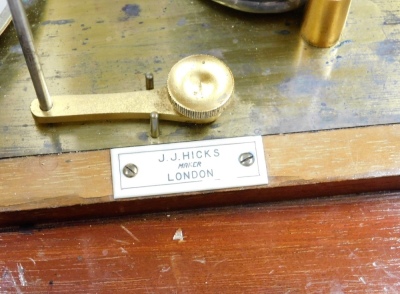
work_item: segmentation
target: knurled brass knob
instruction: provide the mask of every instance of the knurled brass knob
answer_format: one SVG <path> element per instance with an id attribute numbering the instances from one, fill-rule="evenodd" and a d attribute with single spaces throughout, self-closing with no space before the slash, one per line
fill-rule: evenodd
<path id="1" fill-rule="evenodd" d="M 234 87 L 234 79 L 231 71 L 222 61 L 213 56 L 199 54 L 201 55 L 193 55 L 182 59 L 173 66 L 168 76 L 167 85 L 170 101 L 177 112 L 187 117 L 194 119 L 206 119 L 218 117 L 228 104 L 233 93 Z"/>

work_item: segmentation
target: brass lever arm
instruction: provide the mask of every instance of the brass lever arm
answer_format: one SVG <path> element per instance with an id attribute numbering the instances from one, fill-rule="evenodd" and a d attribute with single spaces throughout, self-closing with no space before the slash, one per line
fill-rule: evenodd
<path id="1" fill-rule="evenodd" d="M 160 89 L 122 93 L 53 96 L 53 107 L 47 111 L 42 111 L 38 98 L 31 103 L 31 111 L 36 121 L 42 123 L 74 122 L 79 121 L 124 119 L 149 119 L 151 113 L 157 113 L 159 119 L 179 122 L 208 123 L 217 119 L 229 103 L 234 87 L 234 80 L 231 71 L 223 62 L 212 56 L 206 55 L 192 55 L 181 60 L 173 66 L 168 77 L 167 86 Z"/>
<path id="2" fill-rule="evenodd" d="M 38 99 L 33 100 L 31 104 L 31 111 L 36 121 L 40 123 L 48 123 L 71 122 L 101 120 L 132 119 L 149 119 L 151 111 L 159 113 L 159 119 L 172 121 L 183 122 L 205 123 L 214 121 L 217 117 L 202 119 L 193 119 L 182 115 L 175 111 L 171 103 L 168 98 L 168 89 L 165 87 L 160 89 L 122 93 L 75 95 L 52 96 L 53 106 L 51 110 L 47 111 L 41 111 Z"/>

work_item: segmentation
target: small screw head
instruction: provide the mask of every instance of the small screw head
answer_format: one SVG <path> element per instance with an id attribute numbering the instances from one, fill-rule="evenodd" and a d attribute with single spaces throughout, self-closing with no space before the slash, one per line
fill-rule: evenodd
<path id="1" fill-rule="evenodd" d="M 132 178 L 136 176 L 138 172 L 138 167 L 134 164 L 130 163 L 126 165 L 125 165 L 122 172 L 124 176 L 129 177 L 127 178 Z"/>
<path id="2" fill-rule="evenodd" d="M 251 166 L 255 161 L 255 156 L 250 152 L 244 152 L 246 153 L 242 153 L 239 157 L 239 162 L 244 166 Z"/>

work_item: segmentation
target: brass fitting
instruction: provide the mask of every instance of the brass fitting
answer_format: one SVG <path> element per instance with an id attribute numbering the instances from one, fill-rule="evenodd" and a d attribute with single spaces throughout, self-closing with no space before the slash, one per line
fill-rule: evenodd
<path id="1" fill-rule="evenodd" d="M 301 30 L 301 34 L 305 41 L 314 46 L 326 48 L 335 45 L 339 39 L 346 21 L 351 1 L 352 0 L 309 0 L 307 5 Z"/>

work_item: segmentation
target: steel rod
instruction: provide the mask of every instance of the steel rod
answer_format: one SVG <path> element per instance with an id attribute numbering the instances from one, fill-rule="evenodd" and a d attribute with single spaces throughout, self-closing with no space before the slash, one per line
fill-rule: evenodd
<path id="1" fill-rule="evenodd" d="M 12 16 L 15 29 L 16 29 L 19 40 L 28 68 L 37 97 L 38 98 L 41 110 L 46 111 L 50 110 L 52 107 L 52 102 L 44 77 L 40 63 L 40 61 L 34 46 L 32 33 L 30 27 L 24 8 L 20 0 L 7 0 Z"/>

